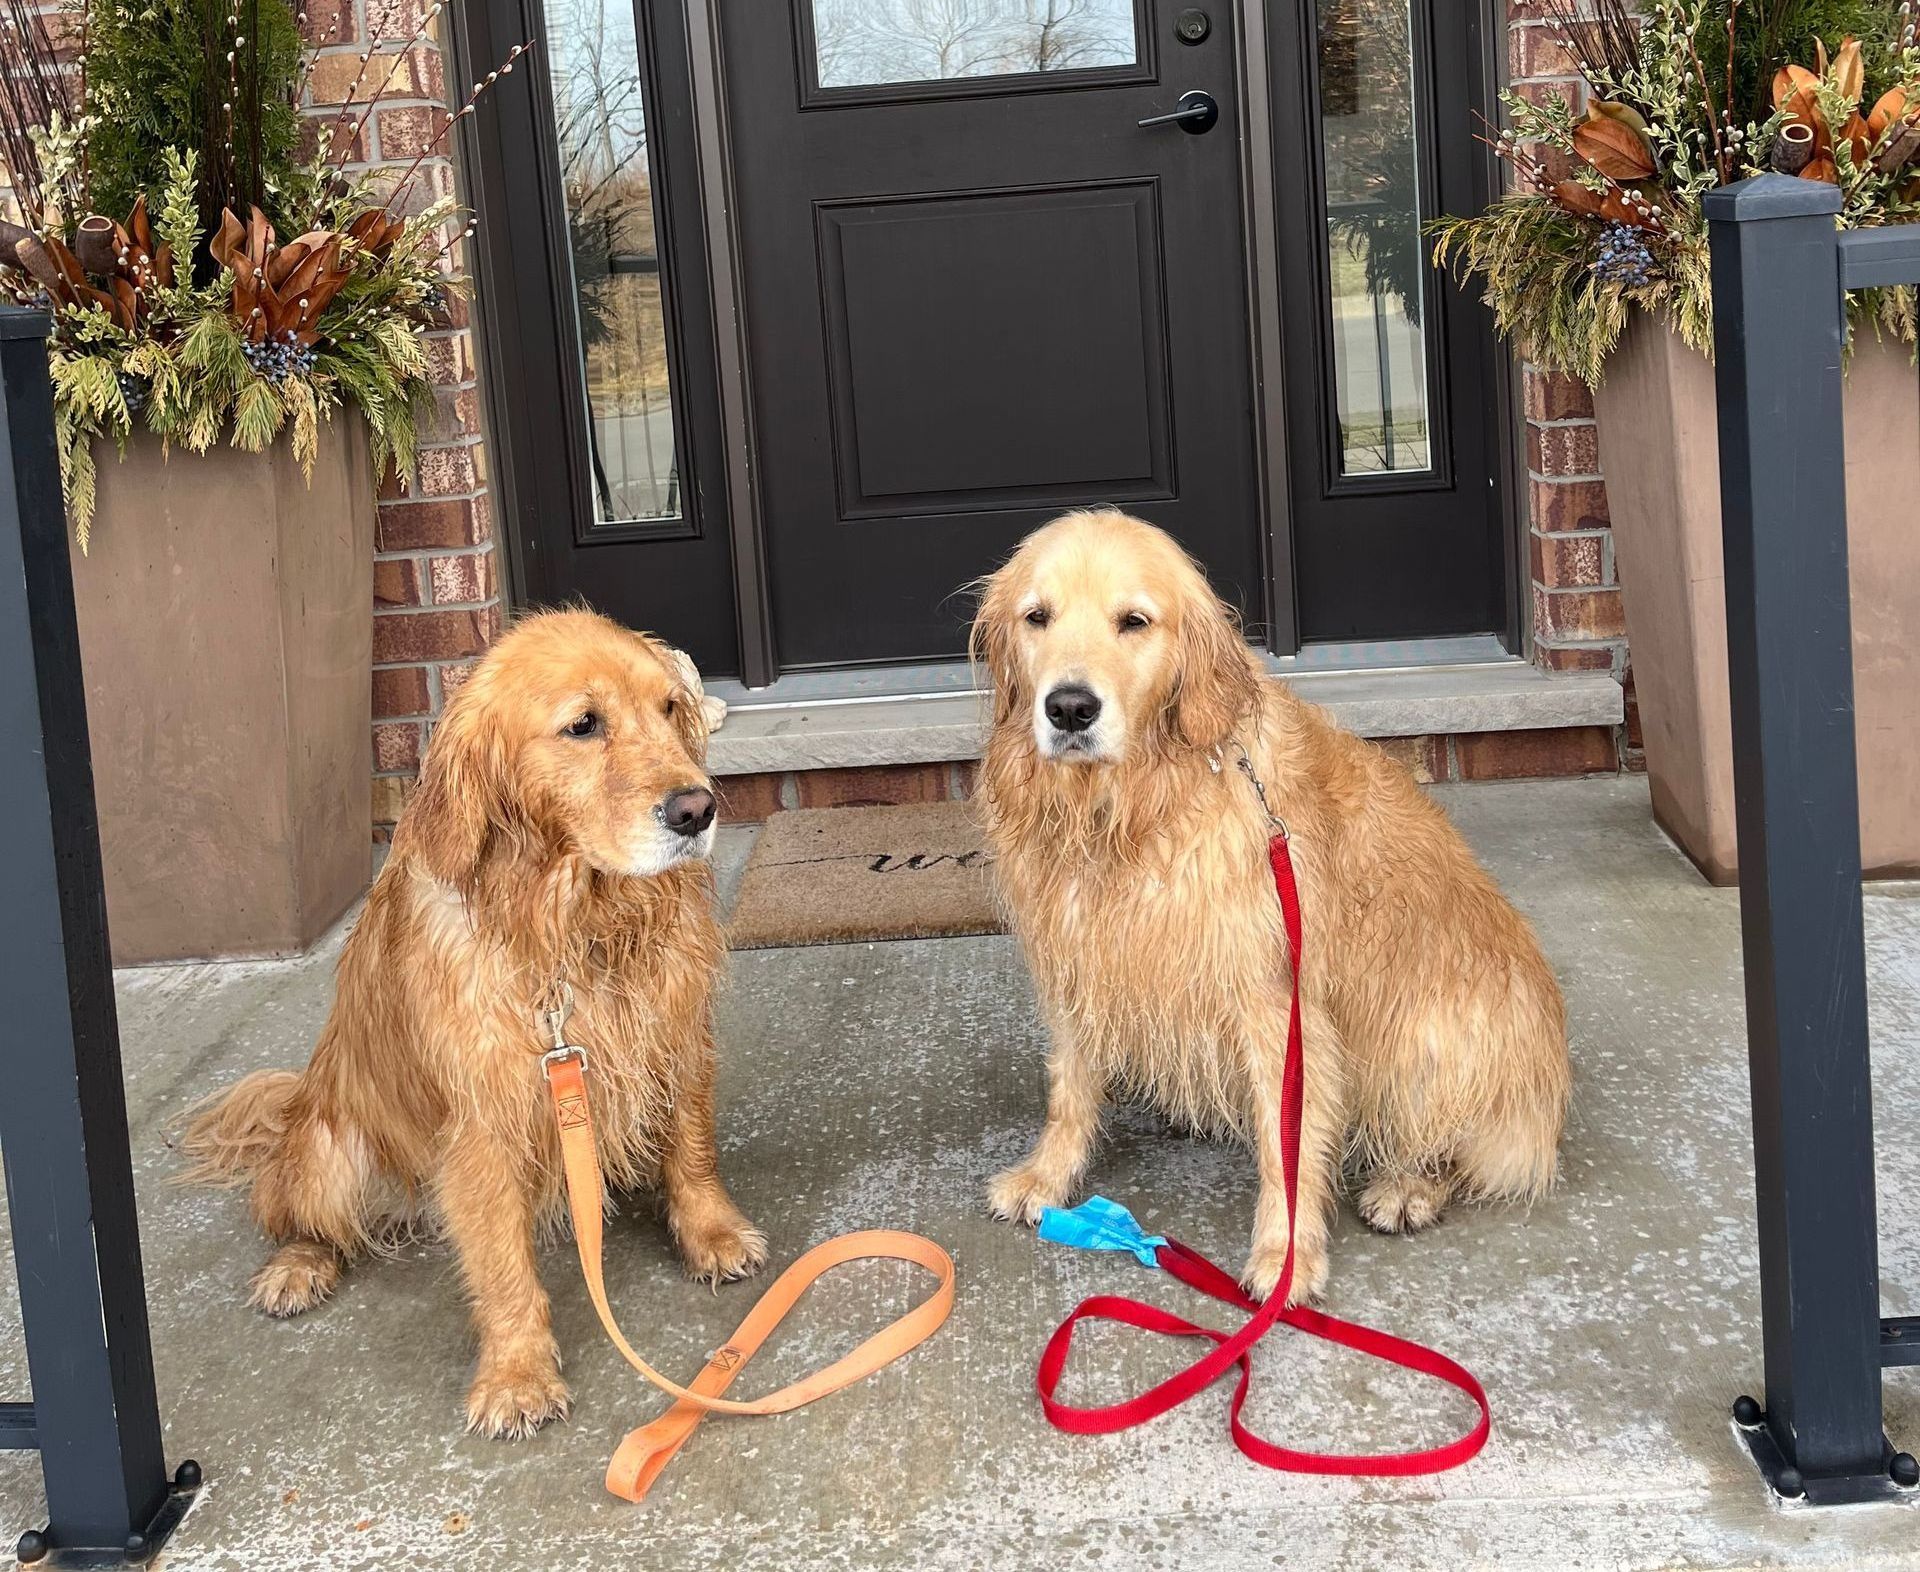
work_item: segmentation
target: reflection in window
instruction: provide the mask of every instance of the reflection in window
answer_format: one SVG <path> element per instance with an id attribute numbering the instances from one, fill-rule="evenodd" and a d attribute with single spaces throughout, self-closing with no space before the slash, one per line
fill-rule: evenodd
<path id="1" fill-rule="evenodd" d="M 547 62 L 551 73 L 590 430 L 592 486 L 597 523 L 672 518 L 681 512 L 647 131 L 631 0 L 545 0 Z"/>
<path id="2" fill-rule="evenodd" d="M 1341 475 L 1417 472 L 1431 468 L 1423 297 L 1427 265 L 1421 235 L 1411 48 L 1412 0 L 1318 0 L 1321 132 L 1325 172 L 1333 354 Z"/>
<path id="3" fill-rule="evenodd" d="M 1134 64 L 1136 57 L 1133 0 L 811 0 L 819 87 L 828 88 L 1098 68 Z"/>

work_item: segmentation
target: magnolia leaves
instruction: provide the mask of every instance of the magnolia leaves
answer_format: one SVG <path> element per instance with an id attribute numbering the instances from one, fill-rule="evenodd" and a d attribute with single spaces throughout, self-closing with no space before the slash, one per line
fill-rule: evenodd
<path id="1" fill-rule="evenodd" d="M 1657 167 L 1641 116 L 1625 105 L 1595 101 L 1588 117 L 1573 129 L 1572 140 L 1575 151 L 1605 177 L 1617 182 L 1633 182 L 1652 178 Z"/>
<path id="2" fill-rule="evenodd" d="M 253 207 L 245 227 L 230 210 L 223 210 L 221 228 L 208 247 L 214 260 L 232 272 L 233 315 L 245 339 L 255 343 L 270 341 L 312 345 L 320 336 L 312 324 L 352 275 L 351 261 L 342 261 L 342 234 L 332 230 L 312 230 L 283 245 L 278 244 L 273 227 L 259 208 Z"/>
<path id="3" fill-rule="evenodd" d="M 1859 110 L 1865 87 L 1865 68 L 1860 41 L 1849 35 L 1830 60 L 1825 45 L 1816 39 L 1816 70 L 1788 62 L 1777 71 L 1772 82 L 1772 103 L 1783 118 L 1771 159 L 1775 170 L 1838 185 L 1840 178 L 1834 151 L 1836 133 L 1830 123 L 1836 103 L 1845 110 L 1836 135 L 1846 146 L 1856 170 L 1870 163 L 1880 175 L 1893 175 L 1920 154 L 1920 105 L 1912 104 L 1898 86 L 1883 94 L 1865 117 Z"/>
<path id="4" fill-rule="evenodd" d="M 149 321 L 149 289 L 171 287 L 175 277 L 169 246 L 155 246 L 143 196 L 137 198 L 125 226 L 100 214 L 89 215 L 76 229 L 71 247 L 56 234 L 37 235 L 13 225 L 4 226 L 14 265 L 30 275 L 58 306 L 100 309 L 123 331 L 133 334 Z"/>
<path id="5" fill-rule="evenodd" d="M 1572 149 L 1606 181 L 1599 189 L 1573 177 L 1553 183 L 1550 193 L 1562 208 L 1578 216 L 1658 231 L 1658 209 L 1634 186 L 1657 177 L 1658 165 L 1644 119 L 1628 105 L 1595 99 L 1586 118 L 1572 128 Z"/>

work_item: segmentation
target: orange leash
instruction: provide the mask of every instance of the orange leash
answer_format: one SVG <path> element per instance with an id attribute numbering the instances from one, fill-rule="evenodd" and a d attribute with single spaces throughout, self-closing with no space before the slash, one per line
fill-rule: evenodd
<path id="1" fill-rule="evenodd" d="M 865 1378 L 926 1340 L 945 1322 L 953 1306 L 954 1264 L 943 1248 L 922 1236 L 893 1230 L 867 1230 L 839 1236 L 809 1250 L 774 1280 L 733 1335 L 685 1388 L 659 1373 L 637 1353 L 620 1330 L 607 1297 L 603 1272 L 603 1187 L 594 1138 L 584 1050 L 566 1044 L 545 1055 L 544 1064 L 561 1144 L 570 1211 L 582 1272 L 601 1324 L 629 1364 L 653 1385 L 677 1400 L 664 1415 L 628 1434 L 613 1456 L 605 1479 L 609 1491 L 637 1503 L 709 1412 L 759 1416 L 788 1412 Z M 862 1259 L 899 1259 L 927 1269 L 938 1281 L 928 1298 L 832 1364 L 766 1396 L 741 1402 L 719 1396 L 812 1284 L 835 1266 Z"/>

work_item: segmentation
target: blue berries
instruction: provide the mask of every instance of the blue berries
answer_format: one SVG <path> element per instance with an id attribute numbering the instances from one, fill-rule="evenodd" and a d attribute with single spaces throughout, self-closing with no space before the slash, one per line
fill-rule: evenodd
<path id="1" fill-rule="evenodd" d="M 313 373 L 317 363 L 317 353 L 312 347 L 301 344 L 292 330 L 287 330 L 282 335 L 257 342 L 244 342 L 243 351 L 248 363 L 257 375 L 268 381 L 281 382 L 292 376 L 304 376 Z"/>
<path id="2" fill-rule="evenodd" d="M 1615 221 L 1603 226 L 1597 257 L 1593 265 L 1593 273 L 1603 281 L 1630 288 L 1644 286 L 1652 280 L 1654 257 L 1638 227 Z"/>
<path id="3" fill-rule="evenodd" d="M 115 372 L 116 381 L 129 415 L 138 416 L 147 404 L 151 391 L 151 384 L 146 378 L 122 369 Z"/>

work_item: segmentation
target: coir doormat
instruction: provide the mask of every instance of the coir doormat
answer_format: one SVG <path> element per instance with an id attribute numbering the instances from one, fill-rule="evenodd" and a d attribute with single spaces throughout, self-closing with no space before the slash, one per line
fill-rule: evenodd
<path id="1" fill-rule="evenodd" d="M 975 807 L 965 801 L 932 804 L 790 811 L 773 814 L 758 838 L 744 872 L 731 923 L 732 947 L 745 949 L 889 939 L 986 934 L 1005 931 L 993 894 L 990 860 Z"/>

